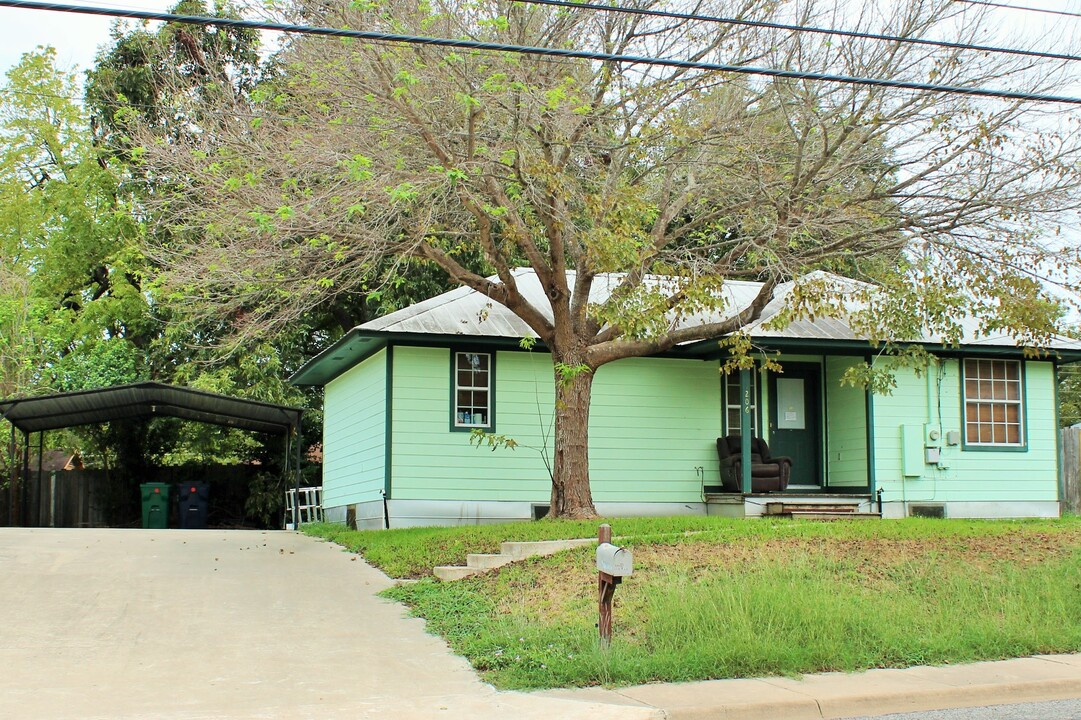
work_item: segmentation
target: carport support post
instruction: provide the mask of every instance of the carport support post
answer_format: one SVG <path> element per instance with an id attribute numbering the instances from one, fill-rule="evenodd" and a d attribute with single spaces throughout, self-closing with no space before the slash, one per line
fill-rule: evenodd
<path id="1" fill-rule="evenodd" d="M 16 480 L 16 443 L 15 445 L 16 431 L 13 422 L 11 428 L 9 450 L 9 455 L 10 459 L 9 464 L 8 501 L 8 526 L 14 526 L 15 500 L 14 488 Z"/>
<path id="2" fill-rule="evenodd" d="M 298 421 L 295 431 L 295 439 L 296 443 L 295 452 L 295 488 L 296 494 L 294 500 L 294 531 L 299 531 L 299 514 L 301 474 L 301 462 L 302 430 Z"/>
<path id="3" fill-rule="evenodd" d="M 751 456 L 752 410 L 753 402 L 751 386 L 751 370 L 747 368 L 740 368 L 740 388 L 741 404 L 740 420 L 741 460 L 740 464 L 741 472 L 741 492 L 748 495 L 752 490 Z"/>
<path id="4" fill-rule="evenodd" d="M 23 472 L 20 482 L 19 513 L 20 527 L 28 527 L 27 517 L 28 515 L 29 499 L 28 495 L 29 479 L 30 445 L 30 431 L 24 431 L 23 462 Z"/>

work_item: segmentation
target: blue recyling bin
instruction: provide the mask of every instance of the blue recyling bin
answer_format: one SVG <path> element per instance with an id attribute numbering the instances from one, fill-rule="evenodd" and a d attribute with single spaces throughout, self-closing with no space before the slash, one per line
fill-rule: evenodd
<path id="1" fill-rule="evenodd" d="M 142 528 L 147 529 L 164 529 L 168 527 L 170 484 L 152 482 L 141 484 L 142 516 Z"/>
<path id="2" fill-rule="evenodd" d="M 209 484 L 205 482 L 191 482 L 177 486 L 178 496 L 179 527 L 183 529 L 205 529 L 207 525 L 209 489 Z"/>

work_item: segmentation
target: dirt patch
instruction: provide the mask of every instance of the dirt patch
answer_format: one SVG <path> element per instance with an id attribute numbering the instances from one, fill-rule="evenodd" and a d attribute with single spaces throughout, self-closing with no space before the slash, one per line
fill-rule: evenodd
<path id="1" fill-rule="evenodd" d="M 659 573 L 678 572 L 693 580 L 705 580 L 717 573 L 785 566 L 805 560 L 827 561 L 835 573 L 858 584 L 872 584 L 910 573 L 909 566 L 925 567 L 930 572 L 945 565 L 978 571 L 995 569 L 1005 564 L 1022 567 L 1064 559 L 1081 550 L 1081 531 L 1040 531 L 1021 528 L 995 534 L 934 536 L 913 538 L 850 537 L 741 538 L 732 542 L 692 538 L 678 543 L 633 546 L 635 571 L 628 584 L 647 583 Z M 513 614 L 558 623 L 562 617 L 570 617 L 596 602 L 596 575 L 592 553 L 575 553 L 537 560 L 524 565 L 509 566 L 485 578 L 500 614 Z"/>
<path id="2" fill-rule="evenodd" d="M 797 538 L 771 539 L 749 543 L 726 543 L 696 542 L 635 547 L 635 565 L 641 569 L 681 567 L 695 574 L 717 568 L 732 569 L 766 563 L 790 562 L 801 556 L 825 558 L 847 565 L 872 569 L 922 562 L 947 560 L 977 567 L 1006 563 L 1025 566 L 1064 558 L 1081 548 L 1081 534 L 1017 531 L 988 536 L 907 538 Z"/>

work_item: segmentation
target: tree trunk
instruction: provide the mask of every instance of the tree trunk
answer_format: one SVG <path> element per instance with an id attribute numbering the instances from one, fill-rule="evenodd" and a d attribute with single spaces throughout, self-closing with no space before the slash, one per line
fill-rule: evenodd
<path id="1" fill-rule="evenodd" d="M 555 427 L 555 455 L 550 517 L 581 519 L 597 517 L 591 494 L 588 465 L 588 425 L 593 371 L 571 371 L 570 377 L 566 377 L 557 368 L 555 372 L 556 392 Z"/>

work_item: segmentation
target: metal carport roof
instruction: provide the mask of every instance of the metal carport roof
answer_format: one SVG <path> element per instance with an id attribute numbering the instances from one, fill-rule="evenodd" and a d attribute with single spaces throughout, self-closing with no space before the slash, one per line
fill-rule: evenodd
<path id="1" fill-rule="evenodd" d="M 24 433 L 30 433 L 139 417 L 166 416 L 269 434 L 288 434 L 292 428 L 298 428 L 303 409 L 221 395 L 152 381 L 100 389 L 12 399 L 0 401 L 0 417 L 7 420 Z"/>

